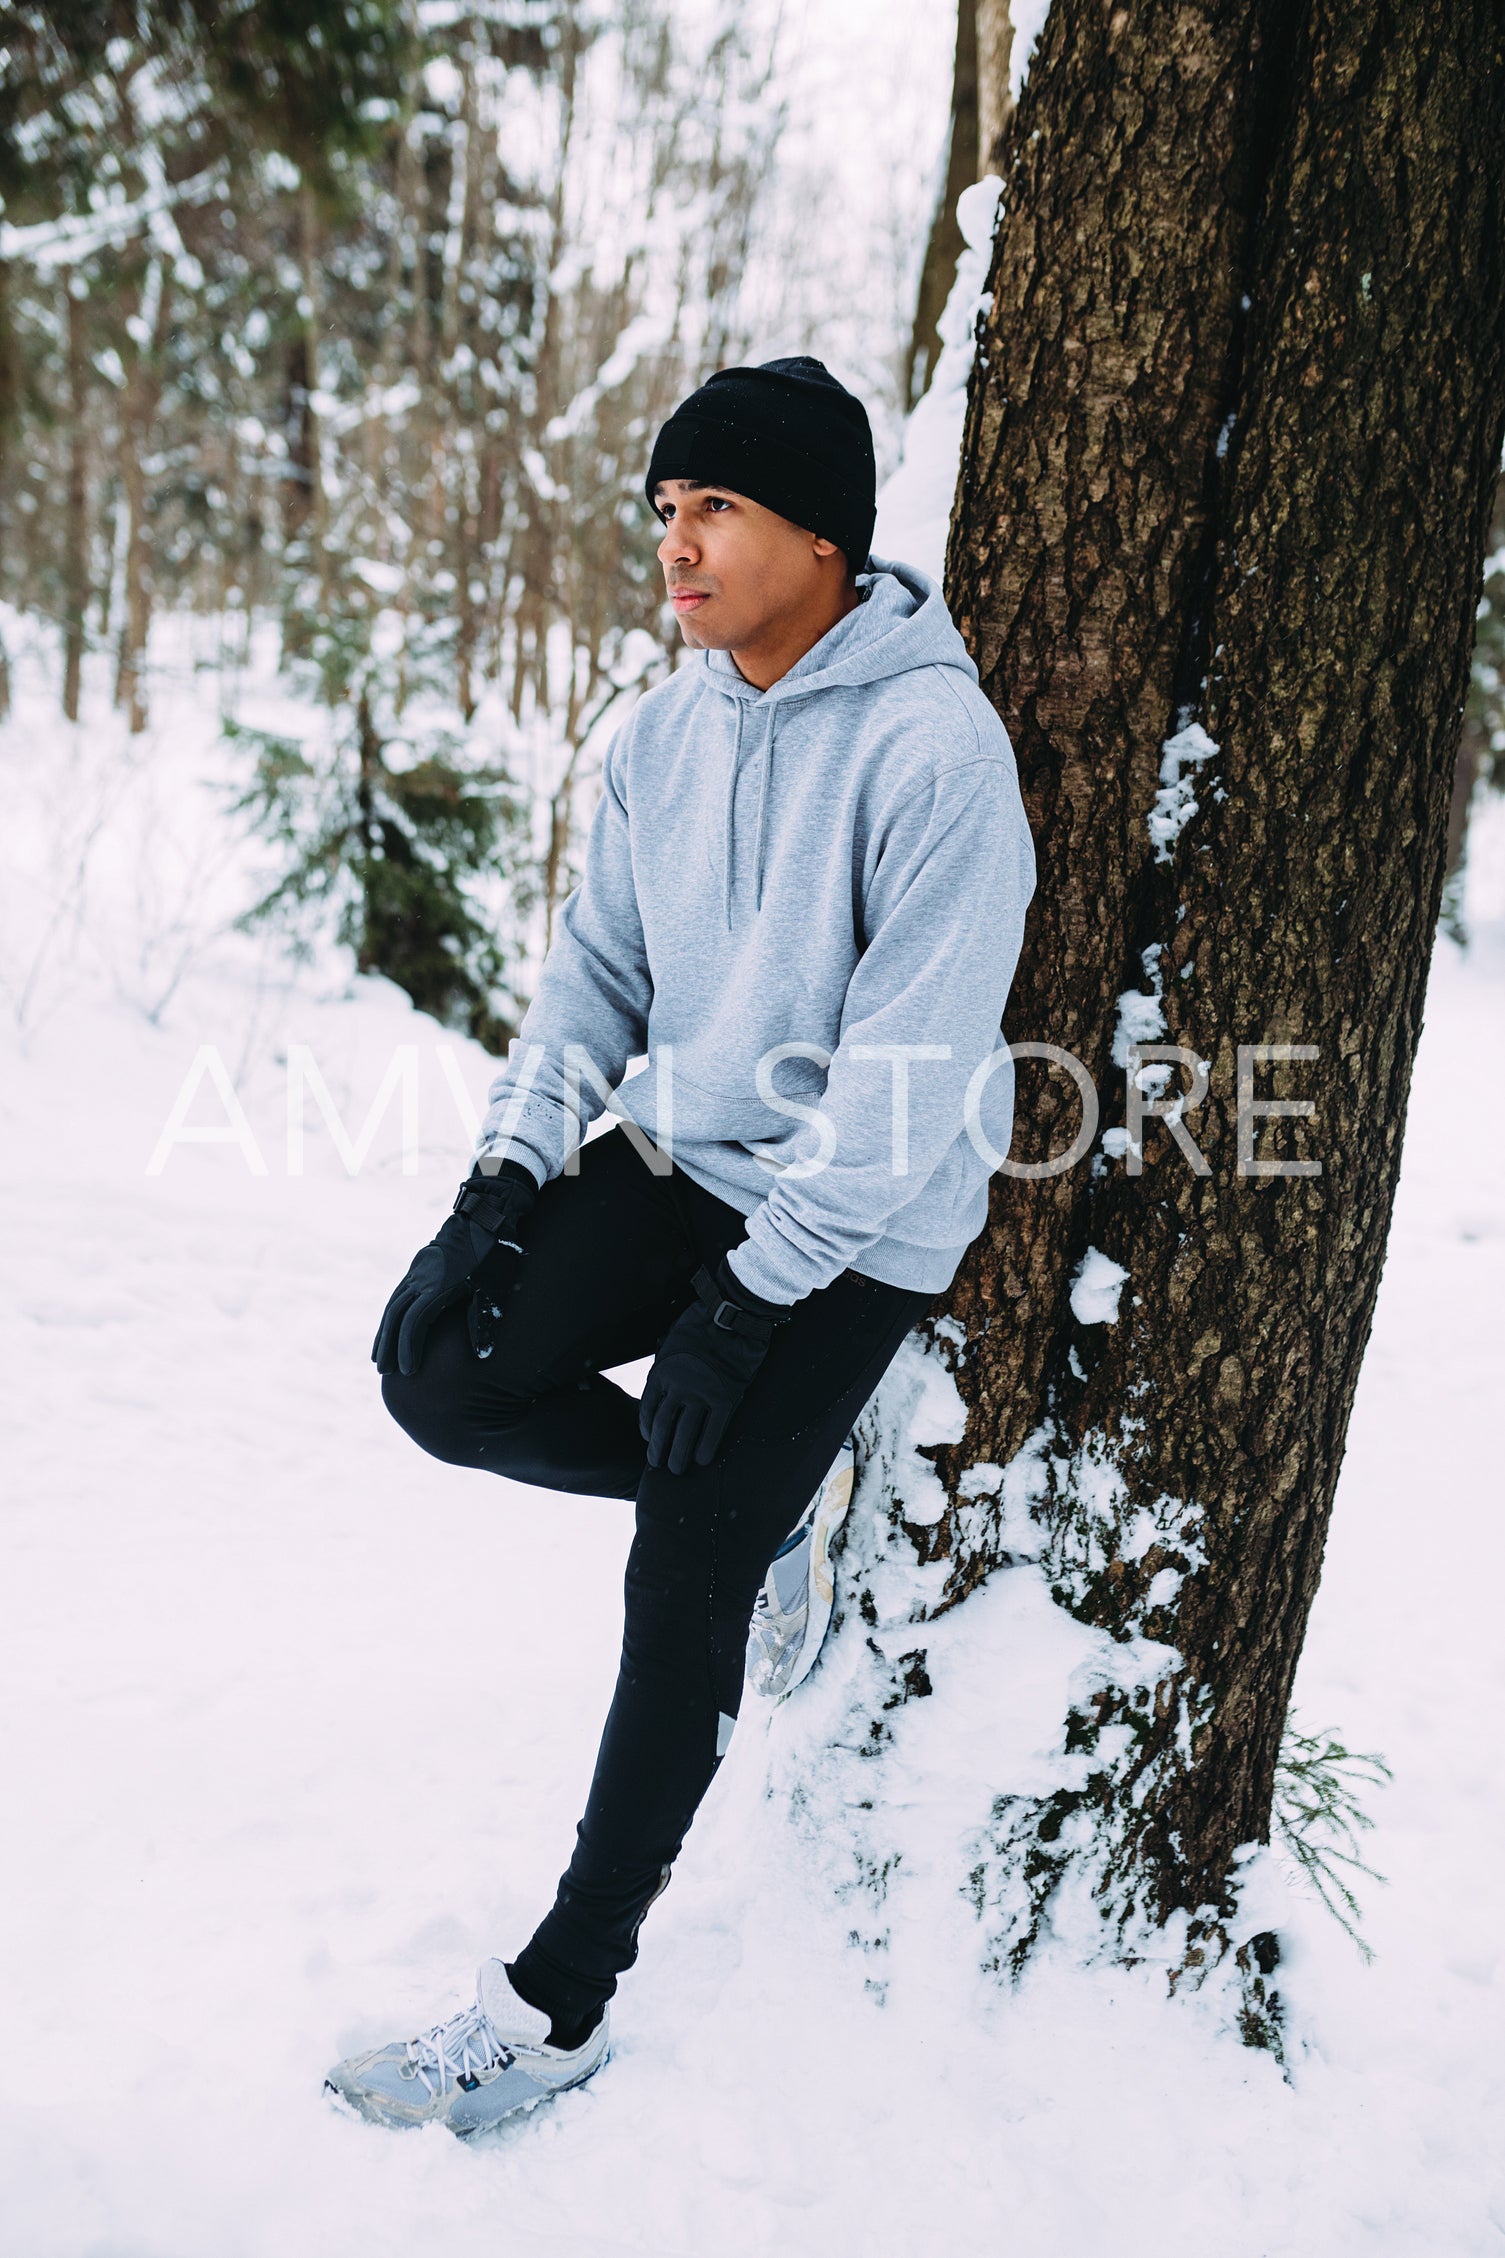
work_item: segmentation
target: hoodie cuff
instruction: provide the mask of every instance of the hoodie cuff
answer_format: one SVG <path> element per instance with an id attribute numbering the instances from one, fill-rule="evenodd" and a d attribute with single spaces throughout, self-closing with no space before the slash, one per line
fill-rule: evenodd
<path id="1" fill-rule="evenodd" d="M 752 1290 L 736 1272 L 727 1254 L 716 1267 L 715 1277 L 719 1291 L 751 1315 L 776 1324 L 789 1317 L 791 1305 L 765 1297 Z"/>
<path id="2" fill-rule="evenodd" d="M 516 1168 L 530 1176 L 538 1190 L 551 1179 L 547 1161 L 531 1147 L 522 1143 L 514 1136 L 497 1146 L 488 1143 L 484 1136 L 476 1148 L 472 1168 L 473 1175 L 482 1173 L 493 1178 L 502 1169 Z"/>
<path id="3" fill-rule="evenodd" d="M 790 1290 L 788 1282 L 778 1276 L 752 1239 L 746 1239 L 723 1258 L 726 1267 L 734 1281 L 752 1303 L 762 1303 L 781 1312 L 786 1311 L 809 1291 L 809 1287 Z"/>

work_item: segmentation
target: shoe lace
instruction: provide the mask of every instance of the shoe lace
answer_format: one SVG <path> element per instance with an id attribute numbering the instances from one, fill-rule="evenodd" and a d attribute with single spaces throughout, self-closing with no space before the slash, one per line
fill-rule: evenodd
<path id="1" fill-rule="evenodd" d="M 413 2073 L 432 2097 L 443 2093 L 450 2084 L 462 2084 L 508 2065 L 514 2058 L 511 2050 L 501 2042 L 479 2002 L 460 2011 L 446 2022 L 407 2042 L 406 2054 Z"/>

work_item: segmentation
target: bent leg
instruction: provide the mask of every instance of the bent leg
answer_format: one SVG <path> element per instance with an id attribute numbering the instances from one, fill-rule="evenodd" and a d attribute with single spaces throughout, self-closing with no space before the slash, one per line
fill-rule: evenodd
<path id="1" fill-rule="evenodd" d="M 534 1397 L 494 1373 L 474 1355 L 463 1308 L 444 1313 L 433 1325 L 419 1373 L 408 1377 L 392 1372 L 382 1379 L 383 1398 L 394 1419 L 425 1452 L 448 1463 L 493 1471 L 524 1483 L 589 1496 L 634 1497 L 644 1462 L 644 1447 L 637 1428 L 637 1400 L 594 1371 Z M 652 1348 L 651 1338 L 602 1361 L 625 1361 Z"/>
<path id="2" fill-rule="evenodd" d="M 472 1349 L 463 1305 L 444 1314 L 433 1326 L 418 1373 L 385 1375 L 382 1395 L 394 1418 L 421 1447 L 447 1462 L 486 1469 L 541 1486 L 591 1495 L 634 1496 L 645 1464 L 635 1399 L 600 1376 L 602 1369 L 650 1353 L 691 1295 L 690 1279 L 698 1259 L 686 1220 L 686 1191 L 682 1179 L 654 1177 L 620 1130 L 586 1143 L 578 1176 L 556 1178 L 541 1188 L 516 1284 L 495 1332 L 495 1348 L 484 1361 Z"/>
<path id="3" fill-rule="evenodd" d="M 575 1851 L 552 1909 L 515 1964 L 521 1989 L 563 2024 L 577 2022 L 614 1992 L 617 1977 L 636 1957 L 637 1927 L 662 1885 L 726 1747 L 740 1704 L 749 1620 L 769 1560 L 813 1493 L 896 1351 L 931 1299 L 847 1274 L 804 1302 L 778 1336 L 713 1465 L 678 1476 L 646 1468 L 638 1492 L 637 1528 L 626 1574 L 626 1625 L 619 1677 Z"/>

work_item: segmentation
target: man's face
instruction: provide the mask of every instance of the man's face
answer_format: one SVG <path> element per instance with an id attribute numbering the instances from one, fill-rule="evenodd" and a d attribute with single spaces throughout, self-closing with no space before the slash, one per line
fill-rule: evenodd
<path id="1" fill-rule="evenodd" d="M 754 647 L 767 633 L 821 605 L 832 580 L 832 559 L 838 576 L 845 579 L 845 567 L 834 545 L 729 488 L 673 479 L 660 482 L 654 499 L 666 527 L 657 551 L 672 606 L 687 644 L 694 648 L 739 650 Z"/>

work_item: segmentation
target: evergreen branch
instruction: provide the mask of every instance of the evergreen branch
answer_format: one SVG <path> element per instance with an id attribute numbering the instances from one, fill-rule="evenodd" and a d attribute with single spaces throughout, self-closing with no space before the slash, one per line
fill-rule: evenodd
<path id="1" fill-rule="evenodd" d="M 1359 1854 L 1359 1837 L 1373 1828 L 1374 1820 L 1359 1798 L 1367 1791 L 1388 1784 L 1394 1775 L 1380 1754 L 1353 1752 L 1329 1728 L 1310 1735 L 1299 1730 L 1292 1716 L 1288 1721 L 1277 1763 L 1271 1830 L 1321 1902 L 1351 1937 L 1367 1964 L 1375 1955 L 1357 1926 L 1363 1911 L 1346 1874 L 1361 1875 L 1384 1885 L 1385 1878 Z"/>

